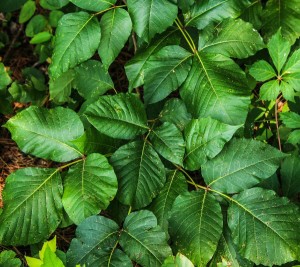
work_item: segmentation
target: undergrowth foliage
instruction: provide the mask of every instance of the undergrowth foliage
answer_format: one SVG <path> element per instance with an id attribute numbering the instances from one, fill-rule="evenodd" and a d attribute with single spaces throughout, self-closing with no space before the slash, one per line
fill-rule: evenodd
<path id="1" fill-rule="evenodd" d="M 300 259 L 300 214 L 299 210 L 300 172 L 299 146 L 300 142 L 300 51 L 299 47 L 300 25 L 300 0 L 271 0 L 265 1 L 243 0 L 208 0 L 202 1 L 180 0 L 129 0 L 121 2 L 114 0 L 47 0 L 29 1 L 1 1 L 0 8 L 9 16 L 9 12 L 19 8 L 19 23 L 25 25 L 25 34 L 35 50 L 41 64 L 49 64 L 48 73 L 34 67 L 23 69 L 24 82 L 13 80 L 4 64 L 0 62 L 0 113 L 9 114 L 11 102 L 31 103 L 30 107 L 18 112 L 3 126 L 10 131 L 13 140 L 24 153 L 56 162 L 58 167 L 46 168 L 31 167 L 17 170 L 7 178 L 3 193 L 4 207 L 0 216 L 0 240 L 2 246 L 25 246 L 45 242 L 58 227 L 78 226 L 66 254 L 56 248 L 56 239 L 44 244 L 38 259 L 27 257 L 28 266 L 45 266 L 51 263 L 60 266 L 139 266 L 271 266 L 289 264 L 294 267 Z M 125 45 L 136 51 L 124 66 L 129 85 L 120 91 L 115 88 L 110 67 Z M 0 253 L 0 263 L 6 266 L 19 266 L 20 262 L 11 250 Z"/>

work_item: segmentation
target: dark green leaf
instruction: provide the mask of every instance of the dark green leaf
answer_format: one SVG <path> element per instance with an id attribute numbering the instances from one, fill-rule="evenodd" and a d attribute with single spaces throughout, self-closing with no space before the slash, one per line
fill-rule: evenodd
<path id="1" fill-rule="evenodd" d="M 285 196 L 289 197 L 293 197 L 298 193 L 300 192 L 300 178 L 299 180 L 300 174 L 300 160 L 299 156 L 293 156 L 286 158 L 283 162 L 281 166 L 281 177 L 282 189 Z"/>
<path id="2" fill-rule="evenodd" d="M 21 260 L 17 258 L 16 257 L 16 253 L 12 251 L 8 250 L 5 250 L 0 253 L 0 266 L 3 267 L 17 267 L 21 266 Z"/>
<path id="3" fill-rule="evenodd" d="M 112 7 L 116 2 L 116 0 L 70 0 L 73 4 L 81 8 L 91 11 L 100 12 Z"/>
<path id="4" fill-rule="evenodd" d="M 190 9 L 192 5 L 194 2 L 194 0 L 178 0 L 178 5 L 181 10 L 185 13 L 187 13 Z"/>
<path id="5" fill-rule="evenodd" d="M 10 84 L 12 80 L 11 79 L 7 72 L 3 63 L 0 63 L 0 90 L 4 89 L 5 88 Z"/>
<path id="6" fill-rule="evenodd" d="M 249 70 L 249 72 L 256 80 L 257 81 L 261 81 L 263 82 L 268 80 L 277 76 L 275 71 L 271 65 L 267 62 L 264 60 L 259 60 L 253 64 Z"/>

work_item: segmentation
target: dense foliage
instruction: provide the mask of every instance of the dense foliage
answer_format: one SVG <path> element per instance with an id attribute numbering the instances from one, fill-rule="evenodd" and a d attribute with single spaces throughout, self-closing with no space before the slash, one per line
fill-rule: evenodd
<path id="1" fill-rule="evenodd" d="M 38 65 L 22 69 L 22 80 L 15 79 L 3 60 L 0 64 L 0 113 L 12 114 L 12 102 L 28 104 L 11 117 L 3 126 L 8 129 L 21 151 L 32 156 L 55 162 L 52 168 L 31 167 L 20 169 L 8 175 L 3 193 L 4 206 L 0 216 L 0 243 L 5 247 L 39 244 L 41 251 L 25 259 L 30 266 L 158 266 L 296 266 L 300 260 L 300 214 L 299 210 L 300 170 L 299 144 L 300 138 L 300 0 L 195 0 L 93 0 L 24 0 L 12 1 L 6 0 L 0 2 L 0 10 L 5 16 L 0 37 L 0 48 L 5 51 L 12 40 L 5 31 L 17 13 L 18 24 L 24 25 L 24 36 L 34 49 L 34 56 L 38 57 Z M 76 225 L 76 233 L 65 253 L 56 248 L 56 239 L 45 242 L 58 228 Z M 123 64 L 129 86 L 117 87 L 112 67 L 124 49 L 130 55 Z M 0 254 L 0 266 L 21 266 L 13 251 L 6 250 Z"/>

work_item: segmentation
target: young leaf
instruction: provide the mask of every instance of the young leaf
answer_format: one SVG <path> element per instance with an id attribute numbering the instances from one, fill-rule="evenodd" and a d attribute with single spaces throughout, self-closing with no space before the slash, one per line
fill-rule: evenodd
<path id="1" fill-rule="evenodd" d="M 25 245 L 38 243 L 49 236 L 58 226 L 60 222 L 62 214 L 62 205 L 61 201 L 62 189 L 61 178 L 58 169 L 53 169 L 49 168 L 45 169 L 37 168 L 24 168 L 12 173 L 6 180 L 5 188 L 3 193 L 4 209 L 0 216 L 0 240 L 3 245 Z"/>
<path id="2" fill-rule="evenodd" d="M 173 91 L 177 89 L 183 83 L 187 76 L 189 72 L 191 65 L 191 58 L 192 54 L 186 50 L 179 46 L 168 46 L 163 48 L 158 52 L 150 57 L 146 63 L 145 72 L 144 99 L 147 104 L 155 103 L 165 98 Z"/>
<path id="3" fill-rule="evenodd" d="M 276 77 L 277 76 L 275 71 L 271 65 L 267 62 L 264 60 L 259 60 L 253 64 L 249 70 L 249 73 L 257 80 L 255 81 L 259 81 L 263 82 Z"/>
<path id="4" fill-rule="evenodd" d="M 89 122 L 100 132 L 114 138 L 127 139 L 133 139 L 138 135 L 142 134 L 148 130 L 146 113 L 143 105 L 141 101 L 135 95 L 131 94 L 119 94 L 112 96 L 104 96 L 99 98 L 99 100 L 89 106 L 85 112 L 85 114 Z"/>
<path id="5" fill-rule="evenodd" d="M 278 80 L 272 80 L 270 81 L 265 83 L 261 86 L 259 94 L 260 94 L 260 98 L 263 100 L 270 100 L 268 101 L 276 100 L 280 92 L 280 85 Z"/>
<path id="6" fill-rule="evenodd" d="M 137 35 L 141 38 L 148 43 L 153 38 L 156 33 L 161 33 L 171 26 L 176 18 L 178 9 L 175 4 L 168 0 L 128 0 L 127 3 L 128 9 L 132 19 L 133 23 L 133 28 Z"/>
<path id="7" fill-rule="evenodd" d="M 19 23 L 24 23 L 30 19 L 34 14 L 36 9 L 36 6 L 35 1 L 29 0 L 22 6 L 21 11 L 19 17 Z"/>
<path id="8" fill-rule="evenodd" d="M 16 253 L 10 250 L 5 250 L 0 253 L 0 266 L 11 267 L 18 267 L 22 264 L 20 259 L 16 258 Z"/>
<path id="9" fill-rule="evenodd" d="M 232 139 L 224 148 L 220 154 L 202 166 L 202 174 L 207 185 L 214 189 L 228 194 L 240 192 L 255 185 L 261 181 L 261 180 L 269 178 L 276 170 L 279 166 L 282 159 L 286 157 L 286 154 L 269 145 L 256 140 L 246 139 Z"/>
<path id="10" fill-rule="evenodd" d="M 279 198 L 273 191 L 260 188 L 253 188 L 234 196 L 228 211 L 228 222 L 232 235 L 234 243 L 237 245 L 239 253 L 244 257 L 252 261 L 257 265 L 262 264 L 268 266 L 280 265 L 298 259 L 299 257 L 299 249 L 300 235 L 298 230 L 300 226 L 300 218 L 299 209 L 293 204 L 289 202 L 287 198 Z"/>
<path id="11" fill-rule="evenodd" d="M 123 252 L 115 248 L 118 242 L 119 230 L 119 226 L 113 221 L 107 218 L 100 216 L 91 216 L 83 221 L 77 228 L 76 233 L 77 238 L 73 238 L 67 254 L 67 260 L 68 266 L 74 266 L 78 264 L 89 266 L 103 266 L 112 267 L 117 266 L 132 267 L 132 264 L 130 260 Z"/>
<path id="12" fill-rule="evenodd" d="M 176 170 L 167 172 L 167 181 L 156 198 L 152 202 L 149 208 L 154 214 L 157 217 L 158 223 L 167 234 L 168 232 L 168 217 L 174 201 L 176 197 L 185 192 L 187 192 L 187 183 L 184 175 Z"/>
<path id="13" fill-rule="evenodd" d="M 84 131 L 83 125 L 78 115 L 73 110 L 59 107 L 49 110 L 32 106 L 12 117 L 4 126 L 11 132 L 13 138 L 23 152 L 34 155 L 35 156 L 60 162 L 65 162 L 82 156 L 81 151 L 71 142 L 83 135 Z"/>
<path id="14" fill-rule="evenodd" d="M 65 266 L 59 257 L 48 247 L 46 249 L 42 267 L 53 267 L 51 266 L 60 267 L 65 267 Z"/>
<path id="15" fill-rule="evenodd" d="M 83 9 L 85 9 L 91 11 L 100 12 L 112 7 L 116 2 L 116 0 L 70 0 L 73 4 Z"/>
<path id="16" fill-rule="evenodd" d="M 248 111 L 248 106 L 250 103 L 250 94 L 248 86 L 248 82 L 244 73 L 239 67 L 239 66 L 230 59 L 220 55 L 216 55 L 199 53 L 198 57 L 194 58 L 192 67 L 187 77 L 180 90 L 180 94 L 188 109 L 195 118 L 202 117 L 211 117 L 227 124 L 236 125 L 244 124 Z"/>
<path id="17" fill-rule="evenodd" d="M 208 53 L 212 53 L 221 54 L 228 57 L 240 58 L 246 58 L 255 54 L 259 50 L 265 47 L 262 39 L 258 32 L 254 29 L 252 25 L 240 19 L 226 19 L 217 26 L 213 28 L 213 32 L 211 38 L 208 40 L 203 39 L 200 34 L 199 43 L 199 50 Z"/>
<path id="18" fill-rule="evenodd" d="M 92 57 L 99 46 L 101 34 L 100 26 L 98 20 L 93 16 L 85 12 L 78 12 L 76 13 L 70 13 L 63 16 L 60 20 L 56 31 L 54 51 L 53 53 L 51 66 L 49 66 L 50 70 L 51 78 L 56 79 L 64 72 L 70 69 Z"/>
<path id="19" fill-rule="evenodd" d="M 185 143 L 181 132 L 175 125 L 171 123 L 165 122 L 160 126 L 152 130 L 150 135 L 150 139 L 152 143 L 155 150 L 166 159 L 176 164 L 181 165 L 183 164 L 183 159 L 185 151 Z"/>
<path id="20" fill-rule="evenodd" d="M 186 144 L 186 154 L 184 163 L 188 170 L 198 170 L 208 159 L 216 156 L 223 148 L 226 142 L 227 142 L 231 139 L 233 135 L 240 126 L 233 126 L 222 123 L 209 117 L 207 118 L 195 119 L 190 122 L 185 128 L 184 133 Z"/>
<path id="21" fill-rule="evenodd" d="M 222 232 L 222 226 L 223 222 L 222 217 L 221 208 L 219 204 L 213 196 L 205 191 L 194 191 L 185 193 L 177 197 L 172 208 L 169 221 L 169 230 L 175 249 L 186 256 L 197 266 L 206 266 L 206 265 L 212 257 L 215 252 L 220 237 Z"/>
<path id="22" fill-rule="evenodd" d="M 149 145 L 147 141 L 134 141 L 119 148 L 111 157 L 111 163 L 113 166 L 119 180 L 118 200 L 123 204 L 132 206 L 134 209 L 138 209 L 147 206 L 159 192 L 163 186 L 166 180 L 164 167 L 159 157 L 153 148 Z"/>
<path id="23" fill-rule="evenodd" d="M 64 181 L 64 192 L 62 200 L 65 209 L 68 215 L 75 224 L 79 224 L 86 218 L 92 215 L 95 215 L 99 213 L 101 209 L 106 209 L 110 202 L 114 197 L 117 191 L 117 178 L 111 166 L 105 157 L 100 154 L 89 154 L 87 158 L 73 166 L 69 170 Z"/>
<path id="24" fill-rule="evenodd" d="M 172 254 L 171 249 L 167 243 L 166 236 L 165 234 L 157 224 L 157 220 L 153 213 L 146 210 L 136 212 L 132 213 L 126 218 L 123 226 L 123 230 L 120 237 L 120 244 L 123 249 L 130 258 L 135 261 L 139 264 L 145 267 L 160 267 L 162 264 L 165 258 Z"/>
<path id="25" fill-rule="evenodd" d="M 126 10 L 120 8 L 116 8 L 105 13 L 102 17 L 100 22 L 101 32 L 101 39 L 99 48 L 98 52 L 106 69 L 108 68 L 118 55 L 121 50 L 124 46 L 128 39 L 130 35 L 132 27 L 132 23 L 129 15 Z"/>

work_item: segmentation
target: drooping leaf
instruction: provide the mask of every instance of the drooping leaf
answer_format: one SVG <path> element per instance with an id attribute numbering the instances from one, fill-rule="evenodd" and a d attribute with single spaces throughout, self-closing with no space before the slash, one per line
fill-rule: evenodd
<path id="1" fill-rule="evenodd" d="M 144 96 L 145 102 L 149 104 L 157 102 L 163 99 L 168 96 L 171 92 L 176 90 L 183 83 L 187 76 L 189 72 L 191 64 L 191 58 L 192 54 L 186 50 L 179 46 L 166 46 L 156 53 L 149 58 L 146 64 L 145 71 L 145 75 Z"/>
<path id="2" fill-rule="evenodd" d="M 175 4 L 168 0 L 128 0 L 127 3 L 128 10 L 133 22 L 133 28 L 136 33 L 140 37 L 145 41 L 149 43 L 149 41 L 153 38 L 156 33 L 161 33 L 171 26 L 176 18 L 178 9 Z"/>
<path id="3" fill-rule="evenodd" d="M 197 28 L 202 29 L 212 22 L 217 22 L 221 21 L 226 18 L 235 18 L 239 16 L 244 8 L 246 8 L 250 3 L 246 0 L 226 0 L 222 1 L 216 0 L 207 0 L 203 1 L 197 0 L 192 7 L 189 16 L 186 17 L 186 26 L 192 26 Z"/>
<path id="4" fill-rule="evenodd" d="M 95 267 L 97 266 L 116 267 L 118 266 L 131 267 L 132 264 L 128 257 L 121 251 L 115 247 L 118 241 L 119 227 L 115 222 L 102 216 L 91 216 L 83 221 L 77 228 L 76 233 L 76 238 L 72 239 L 71 244 L 67 253 L 67 266 L 74 266 L 78 264 Z"/>
<path id="5" fill-rule="evenodd" d="M 185 151 L 185 143 L 182 134 L 178 128 L 174 124 L 166 122 L 160 126 L 152 130 L 150 136 L 151 141 L 155 150 L 166 159 L 176 164 L 181 165 L 183 164 L 183 159 Z"/>
<path id="6" fill-rule="evenodd" d="M 265 37 L 269 38 L 278 31 L 279 28 L 281 28 L 282 34 L 292 45 L 300 35 L 300 9 L 298 0 L 269 0 L 267 3 L 266 8 L 264 9 L 262 18 L 263 24 L 262 29 Z"/>
<path id="7" fill-rule="evenodd" d="M 234 243 L 237 245 L 239 253 L 244 257 L 252 261 L 257 265 L 262 264 L 268 266 L 280 265 L 297 259 L 299 256 L 299 250 L 300 234 L 298 230 L 300 226 L 300 216 L 299 209 L 286 198 L 281 198 L 277 197 L 274 191 L 257 188 L 253 188 L 234 196 L 228 211 L 228 222 L 232 235 Z"/>
<path id="8" fill-rule="evenodd" d="M 85 114 L 89 122 L 100 132 L 114 138 L 127 139 L 132 139 L 138 135 L 142 134 L 148 130 L 146 114 L 144 107 L 141 101 L 135 95 L 131 94 L 119 94 L 112 96 L 103 96 L 99 98 L 99 100 L 89 106 L 85 112 Z"/>
<path id="9" fill-rule="evenodd" d="M 118 55 L 121 50 L 124 46 L 128 39 L 130 35 L 132 27 L 132 23 L 129 15 L 126 10 L 120 8 L 116 8 L 105 13 L 102 17 L 100 22 L 101 32 L 101 39 L 99 48 L 98 52 L 106 69 L 108 68 Z"/>
<path id="10" fill-rule="evenodd" d="M 148 267 L 160 267 L 167 256 L 173 255 L 171 249 L 167 243 L 166 235 L 163 231 L 157 224 L 157 220 L 153 213 L 146 210 L 142 210 L 137 212 L 132 213 L 126 218 L 123 226 L 123 230 L 120 237 L 120 244 L 123 249 L 130 258 L 138 263 L 143 266 Z"/>
<path id="11" fill-rule="evenodd" d="M 17 258 L 16 257 L 16 253 L 10 250 L 5 250 L 0 253 L 0 266 L 11 267 L 17 267 L 21 266 L 21 260 Z"/>
<path id="12" fill-rule="evenodd" d="M 265 46 L 261 37 L 258 32 L 254 29 L 252 25 L 240 19 L 227 19 L 223 21 L 217 26 L 213 28 L 213 33 L 209 40 L 206 40 L 200 37 L 199 40 L 199 50 L 208 53 L 212 53 L 221 54 L 228 57 L 241 58 L 246 58 L 254 54 Z"/>
<path id="13" fill-rule="evenodd" d="M 288 197 L 293 197 L 298 193 L 300 192 L 300 178 L 299 180 L 300 174 L 300 160 L 299 156 L 293 156 L 286 158 L 282 163 L 280 172 L 281 174 L 281 181 L 283 194 Z"/>
<path id="14" fill-rule="evenodd" d="M 167 181 L 162 189 L 156 198 L 152 202 L 149 208 L 154 214 L 157 217 L 158 223 L 167 234 L 168 231 L 168 217 L 172 207 L 173 203 L 177 196 L 187 191 L 187 183 L 184 175 L 176 170 L 167 172 Z"/>
<path id="15" fill-rule="evenodd" d="M 278 80 L 272 80 L 265 83 L 261 86 L 259 94 L 261 99 L 264 100 L 270 100 L 268 101 L 276 100 L 280 92 L 280 85 Z"/>
<path id="16" fill-rule="evenodd" d="M 91 11 L 100 12 L 112 7 L 116 2 L 116 0 L 70 0 L 73 4 L 81 8 Z"/>
<path id="17" fill-rule="evenodd" d="M 162 266 L 163 267 L 194 267 L 193 263 L 186 257 L 182 254 L 180 253 L 176 253 L 178 254 L 174 257 L 175 256 L 169 256 L 164 262 Z"/>
<path id="18" fill-rule="evenodd" d="M 195 118 L 209 116 L 224 123 L 234 125 L 239 125 L 244 123 L 248 112 L 248 106 L 250 102 L 250 94 L 246 77 L 243 71 L 230 59 L 220 55 L 216 55 L 199 53 L 198 57 L 194 58 L 192 67 L 187 77 L 180 90 L 180 94 L 188 109 Z"/>
<path id="19" fill-rule="evenodd" d="M 259 60 L 253 64 L 249 70 L 249 72 L 256 80 L 257 81 L 261 81 L 263 82 L 276 77 L 276 73 L 272 66 L 267 62 L 264 60 Z"/>
<path id="20" fill-rule="evenodd" d="M 300 128 L 300 115 L 294 112 L 289 111 L 291 112 L 286 112 L 280 113 L 280 117 L 285 125 L 288 127 L 293 129 Z"/>
<path id="21" fill-rule="evenodd" d="M 109 74 L 100 62 L 95 60 L 88 60 L 75 68 L 75 72 L 76 74 L 74 83 L 74 87 L 78 90 L 79 94 L 83 96 L 86 99 L 90 99 L 102 95 L 110 89 L 114 89 L 114 85 Z"/>
<path id="22" fill-rule="evenodd" d="M 214 197 L 206 191 L 194 191 L 185 193 L 177 197 L 172 208 L 169 221 L 169 232 L 171 236 L 175 250 L 185 255 L 197 266 L 206 266 L 206 265 L 212 257 L 217 247 L 222 231 L 222 223 L 223 225 L 221 207 Z"/>
<path id="23" fill-rule="evenodd" d="M 269 145 L 259 141 L 248 139 L 232 139 L 217 156 L 202 166 L 202 174 L 207 185 L 216 190 L 226 193 L 236 193 L 253 186 L 260 182 L 261 180 L 266 179 L 272 175 L 279 166 L 282 159 L 286 157 L 286 154 Z"/>
<path id="24" fill-rule="evenodd" d="M 60 162 L 65 162 L 82 156 L 81 151 L 71 142 L 83 135 L 84 131 L 83 125 L 78 115 L 73 110 L 60 107 L 48 110 L 44 108 L 40 108 L 32 106 L 12 117 L 4 126 L 11 132 L 13 138 L 23 152 L 34 155 L 35 156 Z"/>
<path id="25" fill-rule="evenodd" d="M 101 34 L 100 26 L 98 20 L 93 16 L 85 12 L 78 12 L 74 13 L 65 14 L 60 20 L 56 32 L 54 50 L 50 67 L 49 65 L 51 78 L 56 79 L 64 72 L 87 60 L 93 56 L 99 45 Z"/>
<path id="26" fill-rule="evenodd" d="M 3 63 L 0 63 L 0 91 L 10 84 L 12 80 L 11 79 L 7 72 Z"/>
<path id="27" fill-rule="evenodd" d="M 62 214 L 62 205 L 61 201 L 62 189 L 61 178 L 58 169 L 46 168 L 48 169 L 36 168 L 24 168 L 12 173 L 6 180 L 6 184 L 3 193 L 4 208 L 0 216 L 0 236 L 1 244 L 6 245 L 24 245 L 33 244 L 49 237 L 59 225 Z"/>
<path id="28" fill-rule="evenodd" d="M 198 170 L 208 159 L 216 156 L 224 147 L 225 143 L 229 141 L 240 126 L 233 126 L 222 123 L 209 117 L 207 118 L 195 119 L 190 122 L 185 128 L 184 133 L 186 144 L 185 167 L 189 170 Z"/>
<path id="29" fill-rule="evenodd" d="M 83 160 L 70 168 L 64 182 L 64 192 L 62 200 L 64 208 L 71 219 L 74 223 L 79 224 L 86 218 L 92 215 L 95 215 L 99 213 L 101 209 L 106 209 L 109 203 L 114 197 L 117 191 L 117 178 L 111 166 L 105 157 L 100 154 L 90 154 Z"/>
<path id="30" fill-rule="evenodd" d="M 141 208 L 147 206 L 151 201 L 159 192 L 162 188 L 166 180 L 164 167 L 159 157 L 151 145 L 149 145 L 147 141 L 135 141 L 120 147 L 111 157 L 111 163 L 117 175 L 119 182 L 119 187 L 117 196 L 121 203 L 132 206 L 135 209 Z"/>

